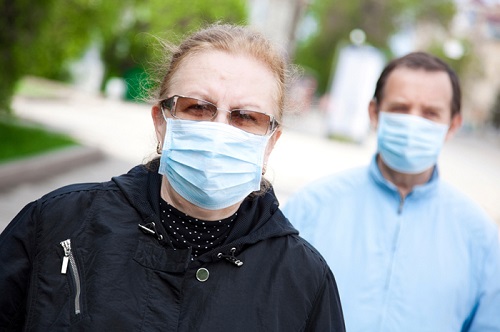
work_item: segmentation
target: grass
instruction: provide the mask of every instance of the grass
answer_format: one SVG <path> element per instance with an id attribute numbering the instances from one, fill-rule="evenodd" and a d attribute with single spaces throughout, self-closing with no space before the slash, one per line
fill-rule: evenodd
<path id="1" fill-rule="evenodd" d="M 73 139 L 66 135 L 50 132 L 40 127 L 23 124 L 11 119 L 5 120 L 0 120 L 0 152 L 0 163 L 4 163 L 10 161 L 39 154 L 53 150 L 78 144 Z"/>
<path id="2" fill-rule="evenodd" d="M 19 159 L 36 155 L 70 146 L 79 145 L 76 141 L 69 136 L 49 131 L 43 127 L 20 121 L 13 115 L 3 115 L 0 111 L 0 164 Z M 61 94 L 60 90 L 69 87 L 61 82 L 55 82 L 35 77 L 26 77 L 18 82 L 16 88 L 16 94 L 24 97 L 33 98 L 51 99 L 56 98 Z"/>

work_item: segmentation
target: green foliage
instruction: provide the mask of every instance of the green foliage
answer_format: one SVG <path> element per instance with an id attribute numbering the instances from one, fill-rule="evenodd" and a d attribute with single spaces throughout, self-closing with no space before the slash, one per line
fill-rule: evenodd
<path id="1" fill-rule="evenodd" d="M 0 82 L 0 113 L 9 112 L 11 99 L 15 88 L 15 84 L 19 78 L 25 74 L 32 64 L 30 60 L 30 54 L 35 53 L 31 47 L 36 40 L 36 32 L 39 28 L 43 19 L 47 14 L 52 4 L 53 0 L 41 0 L 34 3 L 26 0 L 0 0 L 0 11 L 1 15 L 0 22 L 0 67 L 2 71 Z"/>
<path id="2" fill-rule="evenodd" d="M 103 84 L 111 77 L 126 77 L 129 85 L 128 97 L 132 99 L 140 99 L 144 96 L 144 92 L 139 90 L 143 87 L 146 76 L 145 69 L 151 63 L 155 63 L 158 55 L 150 47 L 156 43 L 155 37 L 164 38 L 172 42 L 176 42 L 185 34 L 193 31 L 203 25 L 215 22 L 238 23 L 244 23 L 246 16 L 246 0 L 223 0 L 215 1 L 195 0 L 189 1 L 189 7 L 184 0 L 151 0 L 139 1 L 131 1 L 128 7 L 124 7 L 121 15 L 124 19 L 108 34 L 104 35 L 102 55 L 105 65 L 105 76 Z M 137 80 L 142 79 L 142 84 Z"/>
<path id="3" fill-rule="evenodd" d="M 181 0 L 125 0 L 117 1 L 95 0 L 39 0 L 35 1 L 19 0 L 0 0 L 0 66 L 3 72 L 0 82 L 0 114 L 8 111 L 17 80 L 26 75 L 35 75 L 58 80 L 67 80 L 69 76 L 69 64 L 74 60 L 79 58 L 90 45 L 95 44 L 100 45 L 105 66 L 105 78 L 116 76 L 123 77 L 128 71 L 145 66 L 151 61 L 153 53 L 148 47 L 153 40 L 147 36 L 167 33 L 169 37 L 184 34 L 206 23 L 217 21 L 243 23 L 246 17 L 246 0 L 193 0 L 188 2 Z"/>
<path id="4" fill-rule="evenodd" d="M 19 158 L 33 155 L 63 147 L 74 145 L 76 144 L 74 140 L 64 135 L 48 132 L 41 128 L 37 127 L 21 125 L 12 121 L 0 121 L 0 140 L 3 144 L 0 144 L 0 162 L 3 162 Z"/>
<path id="5" fill-rule="evenodd" d="M 337 48 L 343 43 L 348 42 L 350 32 L 354 29 L 362 29 L 366 34 L 368 43 L 380 49 L 385 53 L 389 53 L 389 38 L 401 28 L 419 21 L 431 21 L 446 26 L 455 13 L 454 0 L 351 0 L 347 1 L 339 0 L 314 0 L 308 10 L 308 15 L 312 15 L 318 24 L 317 32 L 306 40 L 299 42 L 295 57 L 295 62 L 315 74 L 318 79 L 318 90 L 322 93 L 326 91 L 328 85 L 334 57 Z"/>

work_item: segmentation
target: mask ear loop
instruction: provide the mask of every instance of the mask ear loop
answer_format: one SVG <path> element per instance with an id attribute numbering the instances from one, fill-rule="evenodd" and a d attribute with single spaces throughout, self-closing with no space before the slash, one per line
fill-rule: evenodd
<path id="1" fill-rule="evenodd" d="M 162 142 L 158 141 L 156 149 L 157 154 L 161 155 L 162 153 L 162 148 L 161 143 Z M 166 122 L 167 122 L 167 118 L 164 111 L 163 105 L 164 104 L 160 103 L 160 107 L 162 116 L 165 121 Z"/>

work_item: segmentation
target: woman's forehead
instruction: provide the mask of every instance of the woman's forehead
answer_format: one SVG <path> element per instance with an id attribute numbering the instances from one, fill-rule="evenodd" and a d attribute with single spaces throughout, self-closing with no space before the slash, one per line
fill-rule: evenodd
<path id="1" fill-rule="evenodd" d="M 244 54 L 234 54 L 221 51 L 215 51 L 211 50 L 197 53 L 183 59 L 174 73 L 171 80 L 171 85 L 168 90 L 170 94 L 178 94 L 201 98 L 210 97 L 211 101 L 217 103 L 221 101 L 231 101 L 231 107 L 243 107 L 243 105 L 234 105 L 235 100 L 243 104 L 258 104 L 259 108 L 266 109 L 267 114 L 276 108 L 278 83 L 272 72 L 264 63 Z"/>

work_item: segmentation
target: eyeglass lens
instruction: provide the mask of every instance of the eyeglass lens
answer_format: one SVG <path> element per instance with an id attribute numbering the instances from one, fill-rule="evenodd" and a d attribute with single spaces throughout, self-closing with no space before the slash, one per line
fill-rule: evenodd
<path id="1" fill-rule="evenodd" d="M 218 111 L 217 107 L 215 105 L 205 101 L 193 98 L 177 96 L 174 100 L 172 115 L 177 118 L 186 120 L 205 121 L 210 121 L 215 117 Z M 247 132 L 259 135 L 266 135 L 271 125 L 271 117 L 268 115 L 260 112 L 245 110 L 240 110 L 236 109 L 229 112 L 229 124 Z"/>

